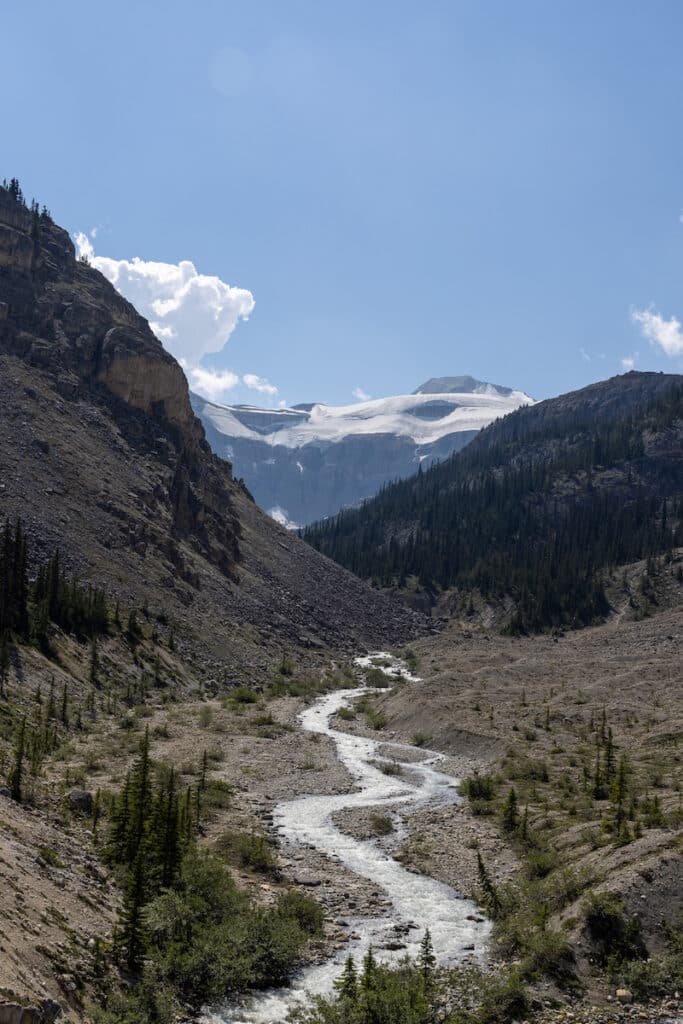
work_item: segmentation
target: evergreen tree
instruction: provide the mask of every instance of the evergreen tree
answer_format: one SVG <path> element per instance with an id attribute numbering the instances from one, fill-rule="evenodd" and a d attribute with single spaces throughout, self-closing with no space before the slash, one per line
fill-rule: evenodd
<path id="1" fill-rule="evenodd" d="M 426 990 L 429 989 L 433 983 L 433 976 L 436 963 L 436 958 L 434 954 L 433 945 L 429 929 L 426 929 L 420 945 L 420 950 L 417 961 L 418 968 L 422 976 Z"/>
<path id="2" fill-rule="evenodd" d="M 343 971 L 340 977 L 335 980 L 334 987 L 340 997 L 349 1004 L 354 1007 L 357 1002 L 358 996 L 358 978 L 355 963 L 353 958 L 350 954 L 346 959 Z"/>
<path id="3" fill-rule="evenodd" d="M 145 858 L 147 853 L 142 845 L 138 850 L 133 863 L 125 893 L 121 918 L 120 940 L 126 949 L 126 964 L 130 970 L 137 973 L 142 968 L 146 946 L 147 936 L 144 924 L 143 910 L 148 897 L 148 883 Z"/>
<path id="4" fill-rule="evenodd" d="M 93 635 L 91 640 L 90 649 L 90 657 L 89 680 L 91 686 L 96 687 L 98 683 L 99 655 L 96 635 Z"/>
<path id="5" fill-rule="evenodd" d="M 7 635 L 3 634 L 0 638 L 0 697 L 6 696 L 6 686 L 8 681 L 10 660 L 9 645 Z"/>
<path id="6" fill-rule="evenodd" d="M 514 786 L 511 787 L 502 810 L 501 824 L 504 830 L 509 833 L 515 832 L 519 825 L 519 816 L 516 792 Z"/>
<path id="7" fill-rule="evenodd" d="M 497 890 L 484 863 L 481 853 L 477 850 L 477 864 L 479 881 L 482 892 L 482 901 L 493 919 L 499 918 L 502 908 L 500 898 Z"/>
<path id="8" fill-rule="evenodd" d="M 26 750 L 26 717 L 23 716 L 18 727 L 15 742 L 13 761 L 8 778 L 11 798 L 17 802 L 21 802 L 22 798 L 22 790 L 24 774 L 24 761 Z"/>

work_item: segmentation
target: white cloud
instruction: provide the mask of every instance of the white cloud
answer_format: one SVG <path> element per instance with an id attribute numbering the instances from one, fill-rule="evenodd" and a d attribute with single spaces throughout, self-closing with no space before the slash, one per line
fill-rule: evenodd
<path id="1" fill-rule="evenodd" d="M 683 354 L 683 332 L 681 322 L 674 316 L 667 320 L 657 313 L 651 310 L 637 310 L 632 313 L 633 321 L 639 324 L 643 335 L 650 343 L 659 346 L 667 356 L 673 357 Z"/>
<path id="2" fill-rule="evenodd" d="M 370 400 L 371 396 L 360 387 L 355 387 L 352 392 L 353 397 L 357 399 L 358 401 L 363 402 Z"/>
<path id="3" fill-rule="evenodd" d="M 591 362 L 591 356 L 583 347 L 579 347 L 579 352 L 583 360 L 587 362 Z"/>
<path id="4" fill-rule="evenodd" d="M 151 328 L 170 352 L 191 367 L 196 367 L 204 355 L 221 350 L 240 320 L 248 319 L 256 304 L 250 291 L 229 285 L 217 277 L 199 273 L 192 262 L 184 260 L 176 264 L 148 261 L 135 257 L 131 260 L 117 260 L 95 255 L 93 243 L 83 232 L 75 236 L 79 256 L 86 256 L 94 267 L 101 271 L 150 323 Z"/>
<path id="5" fill-rule="evenodd" d="M 621 365 L 624 370 L 627 371 L 633 370 L 635 366 L 638 354 L 635 353 L 630 355 L 624 356 L 621 360 Z"/>
<path id="6" fill-rule="evenodd" d="M 211 401 L 225 400 L 227 394 L 240 384 L 240 377 L 231 371 L 221 371 L 206 369 L 202 367 L 190 367 L 184 366 L 191 388 L 199 394 Z"/>
<path id="7" fill-rule="evenodd" d="M 82 232 L 78 232 L 75 237 L 77 253 L 79 258 L 86 258 L 91 261 L 94 256 L 94 248 L 90 240 L 86 234 Z"/>
<path id="8" fill-rule="evenodd" d="M 278 392 L 278 388 L 271 384 L 265 378 L 252 374 L 245 374 L 242 379 L 243 383 L 250 389 L 266 394 L 270 396 L 275 396 Z"/>

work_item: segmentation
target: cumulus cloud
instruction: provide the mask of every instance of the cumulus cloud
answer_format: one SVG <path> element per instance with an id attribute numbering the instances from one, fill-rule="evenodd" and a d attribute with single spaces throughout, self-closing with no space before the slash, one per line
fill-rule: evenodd
<path id="1" fill-rule="evenodd" d="M 632 313 L 632 320 L 639 325 L 643 335 L 650 343 L 659 346 L 668 357 L 674 357 L 683 354 L 683 330 L 680 321 L 674 316 L 667 320 L 653 310 L 637 310 Z"/>
<path id="2" fill-rule="evenodd" d="M 254 309 L 255 302 L 251 291 L 229 285 L 218 277 L 199 273 L 192 262 L 184 260 L 176 264 L 143 260 L 139 258 L 117 260 L 96 255 L 92 241 L 82 232 L 75 237 L 79 256 L 84 256 L 149 320 L 151 328 L 170 352 L 189 366 L 197 366 L 204 355 L 220 351 L 240 320 L 246 320 Z"/>
<path id="3" fill-rule="evenodd" d="M 242 379 L 243 383 L 250 389 L 271 396 L 275 396 L 278 392 L 278 388 L 273 385 L 266 379 L 253 374 L 245 374 Z"/>
<path id="4" fill-rule="evenodd" d="M 217 401 L 226 399 L 229 392 L 238 386 L 241 378 L 230 370 L 221 371 L 206 369 L 202 367 L 190 367 L 184 366 L 191 388 L 199 394 L 211 401 Z"/>
<path id="5" fill-rule="evenodd" d="M 371 396 L 365 391 L 360 387 L 355 387 L 352 392 L 353 397 L 357 399 L 358 401 L 363 402 L 370 400 Z"/>
<path id="6" fill-rule="evenodd" d="M 637 357 L 637 353 L 625 356 L 621 360 L 621 365 L 624 370 L 627 371 L 633 370 L 635 366 Z"/>
<path id="7" fill-rule="evenodd" d="M 263 377 L 250 373 L 241 376 L 230 370 L 205 368 L 201 363 L 203 357 L 221 350 L 240 321 L 248 319 L 255 305 L 252 293 L 248 290 L 231 286 L 217 277 L 199 273 L 192 262 L 184 261 L 174 264 L 143 260 L 139 258 L 117 260 L 96 255 L 93 242 L 97 232 L 95 227 L 88 235 L 81 232 L 76 235 L 76 246 L 79 257 L 84 257 L 97 269 L 149 320 L 151 328 L 167 350 L 177 358 L 184 370 L 192 389 L 211 401 L 227 400 L 236 388 L 243 387 L 274 399 L 279 389 Z"/>

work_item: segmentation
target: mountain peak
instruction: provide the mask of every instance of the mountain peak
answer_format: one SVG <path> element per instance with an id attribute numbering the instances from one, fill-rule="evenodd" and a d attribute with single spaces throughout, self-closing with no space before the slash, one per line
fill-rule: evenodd
<path id="1" fill-rule="evenodd" d="M 460 375 L 431 378 L 417 388 L 412 394 L 441 394 L 462 393 L 497 394 L 504 397 L 510 396 L 513 392 L 512 388 L 502 386 L 480 381 L 469 375 Z"/>

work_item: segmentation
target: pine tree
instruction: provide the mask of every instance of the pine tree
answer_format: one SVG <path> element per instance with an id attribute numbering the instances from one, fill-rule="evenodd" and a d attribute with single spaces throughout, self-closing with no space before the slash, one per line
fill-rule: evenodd
<path id="1" fill-rule="evenodd" d="M 609 727 L 607 735 L 604 764 L 604 780 L 607 785 L 613 780 L 615 773 L 615 759 L 613 737 L 612 729 Z"/>
<path id="2" fill-rule="evenodd" d="M 140 754 L 131 771 L 130 786 L 130 825 L 127 846 L 127 863 L 132 865 L 147 835 L 147 829 L 152 807 L 151 763 L 149 755 L 149 730 L 147 726 L 141 745 Z"/>
<path id="3" fill-rule="evenodd" d="M 8 639 L 6 634 L 2 634 L 0 638 L 0 697 L 6 696 L 6 686 L 9 674 L 10 656 Z"/>
<path id="4" fill-rule="evenodd" d="M 23 716 L 18 728 L 15 743 L 13 764 L 8 777 L 11 798 L 20 803 L 22 799 L 22 791 L 24 772 L 24 761 L 26 749 L 26 717 Z"/>
<path id="5" fill-rule="evenodd" d="M 358 978 L 354 959 L 350 954 L 346 960 L 342 974 L 334 983 L 334 987 L 338 994 L 339 998 L 353 1006 L 357 1003 L 358 995 Z"/>
<path id="6" fill-rule="evenodd" d="M 124 899 L 121 920 L 121 940 L 126 948 L 126 963 L 129 969 L 136 973 L 142 969 L 147 938 L 144 922 L 143 912 L 148 894 L 148 883 L 146 867 L 146 852 L 143 846 L 140 846 L 134 859 Z"/>
<path id="7" fill-rule="evenodd" d="M 66 681 L 64 681 L 63 685 L 61 705 L 60 718 L 64 727 L 68 727 L 69 723 L 68 712 L 68 690 Z"/>
<path id="8" fill-rule="evenodd" d="M 436 963 L 436 958 L 434 954 L 433 945 L 429 929 L 426 929 L 420 945 L 420 950 L 417 961 L 418 968 L 422 976 L 426 990 L 432 987 L 434 970 Z"/>
<path id="9" fill-rule="evenodd" d="M 99 656 L 96 635 L 93 635 L 91 640 L 90 651 L 89 681 L 92 687 L 97 687 L 98 685 Z"/>
<path id="10" fill-rule="evenodd" d="M 502 810 L 501 823 L 504 830 L 509 833 L 515 832 L 519 825 L 519 816 L 515 786 L 511 787 Z"/>
<path id="11" fill-rule="evenodd" d="M 482 892 L 482 901 L 493 919 L 496 919 L 500 914 L 502 907 L 497 889 L 494 884 L 484 863 L 481 853 L 477 850 L 477 864 L 479 881 Z"/>

